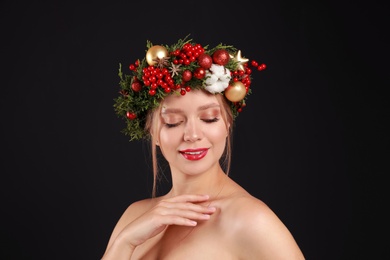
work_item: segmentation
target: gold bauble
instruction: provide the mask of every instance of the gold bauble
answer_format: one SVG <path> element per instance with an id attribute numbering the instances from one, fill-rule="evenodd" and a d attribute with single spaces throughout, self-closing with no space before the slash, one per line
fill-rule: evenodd
<path id="1" fill-rule="evenodd" d="M 146 59 L 147 63 L 151 66 L 155 65 L 157 63 L 157 59 L 161 59 L 166 58 L 169 54 L 168 50 L 163 46 L 157 45 L 155 45 L 150 48 L 149 49 L 146 54 Z"/>
<path id="2" fill-rule="evenodd" d="M 224 93 L 227 99 L 231 101 L 232 102 L 238 102 L 245 98 L 246 93 L 246 89 L 244 84 L 242 82 L 238 81 L 236 82 L 234 82 L 227 87 Z"/>

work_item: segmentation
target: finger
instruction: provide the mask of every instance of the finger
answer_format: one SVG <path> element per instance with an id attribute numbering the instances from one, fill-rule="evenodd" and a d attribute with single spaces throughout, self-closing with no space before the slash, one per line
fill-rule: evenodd
<path id="1" fill-rule="evenodd" d="M 171 209 L 175 209 L 186 210 L 195 212 L 211 214 L 215 212 L 216 208 L 192 203 L 190 202 L 183 202 L 185 203 L 178 202 L 174 202 L 162 201 L 156 206 L 156 210 L 162 213 L 166 212 L 166 210 Z"/>
<path id="2" fill-rule="evenodd" d="M 189 219 L 196 220 L 205 220 L 209 219 L 211 214 L 215 212 L 215 208 L 210 210 L 206 212 L 199 212 L 191 210 L 186 209 L 172 208 L 171 209 L 165 208 L 166 209 L 162 209 L 160 213 L 163 216 L 176 216 Z"/>
<path id="3" fill-rule="evenodd" d="M 169 216 L 171 223 L 171 225 L 191 226 L 195 226 L 199 223 L 196 221 L 191 219 L 179 217 L 177 216 Z"/>

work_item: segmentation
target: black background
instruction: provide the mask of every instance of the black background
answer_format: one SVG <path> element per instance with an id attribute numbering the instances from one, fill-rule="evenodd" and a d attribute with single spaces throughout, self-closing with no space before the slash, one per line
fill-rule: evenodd
<path id="1" fill-rule="evenodd" d="M 388 12 L 384 5 L 373 1 L 362 3 L 351 1 L 279 1 L 258 1 L 255 6 L 245 2 L 203 1 L 195 2 L 173 1 L 158 2 L 140 1 L 82 2 L 56 1 L 38 2 L 2 1 L 0 5 L 1 52 L 1 185 L 1 259 L 99 259 L 102 255 L 114 225 L 127 206 L 135 200 L 150 196 L 152 177 L 144 142 L 130 142 L 120 132 L 124 125 L 113 112 L 113 100 L 118 94 L 118 63 L 129 64 L 144 56 L 147 39 L 156 44 L 172 44 L 189 34 L 196 42 L 213 47 L 219 43 L 231 44 L 240 49 L 245 57 L 266 63 L 268 67 L 264 72 L 255 73 L 247 108 L 236 120 L 231 177 L 273 209 L 292 232 L 307 259 L 377 259 L 389 254 L 386 239 L 379 238 L 386 228 L 387 187 L 384 177 L 389 171 L 389 135 L 385 127 L 387 99 L 384 90 L 389 87 L 388 44 L 384 41 L 389 30 L 386 23 Z"/>

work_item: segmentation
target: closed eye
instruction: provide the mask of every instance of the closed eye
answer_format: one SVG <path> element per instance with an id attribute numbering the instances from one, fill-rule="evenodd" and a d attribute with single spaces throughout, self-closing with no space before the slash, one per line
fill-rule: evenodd
<path id="1" fill-rule="evenodd" d="M 212 119 L 202 119 L 204 122 L 209 123 L 217 122 L 221 119 L 219 118 L 214 118 Z"/>
<path id="2" fill-rule="evenodd" d="M 165 126 L 168 128 L 172 128 L 177 126 L 181 123 L 179 122 L 174 124 L 165 123 Z"/>
<path id="3" fill-rule="evenodd" d="M 202 121 L 204 121 L 206 123 L 212 123 L 217 122 L 221 119 L 219 118 L 213 118 L 211 119 L 202 119 Z M 181 122 L 177 122 L 179 123 L 173 123 L 175 124 L 169 123 L 165 123 L 165 126 L 168 128 L 172 128 L 177 126 L 180 125 Z"/>

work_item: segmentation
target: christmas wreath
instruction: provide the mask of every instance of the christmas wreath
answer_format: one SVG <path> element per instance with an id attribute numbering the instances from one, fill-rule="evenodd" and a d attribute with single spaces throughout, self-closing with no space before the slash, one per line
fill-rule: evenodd
<path id="1" fill-rule="evenodd" d="M 236 118 L 246 105 L 246 99 L 251 93 L 251 76 L 252 70 L 248 64 L 260 71 L 266 68 L 266 64 L 259 64 L 253 60 L 249 63 L 248 59 L 242 57 L 241 51 L 230 45 L 220 44 L 213 48 L 209 48 L 193 41 L 187 36 L 172 45 L 154 45 L 148 40 L 146 46 L 146 56 L 141 60 L 137 60 L 129 66 L 130 74 L 123 74 L 121 63 L 119 66 L 119 77 L 120 95 L 114 99 L 114 108 L 117 115 L 125 120 L 127 126 L 121 131 L 130 137 L 130 141 L 150 138 L 149 134 L 144 129 L 148 111 L 157 107 L 162 99 L 166 96 L 172 94 L 184 95 L 192 89 L 205 89 L 211 93 L 222 94 L 230 101 L 233 117 Z"/>

